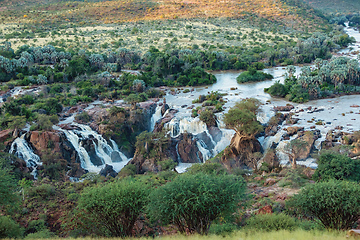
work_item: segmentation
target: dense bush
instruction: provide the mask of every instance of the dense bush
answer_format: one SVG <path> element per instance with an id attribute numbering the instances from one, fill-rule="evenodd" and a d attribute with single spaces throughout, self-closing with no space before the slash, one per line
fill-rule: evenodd
<path id="1" fill-rule="evenodd" d="M 270 74 L 265 73 L 257 70 L 253 68 L 251 68 L 247 71 L 243 72 L 237 77 L 237 81 L 238 83 L 253 82 L 262 81 L 270 79 L 273 79 L 273 76 Z"/>
<path id="2" fill-rule="evenodd" d="M 314 217 L 320 220 L 324 227 L 330 229 L 345 230 L 351 228 L 360 216 L 360 198 L 358 197 L 360 193 L 360 187 L 357 183 L 335 180 L 331 180 L 328 182 L 321 182 L 313 184 L 310 184 L 305 187 L 297 194 L 292 197 L 287 203 L 287 208 L 290 210 L 309 217 Z"/>
<path id="3" fill-rule="evenodd" d="M 23 229 L 20 228 L 19 224 L 18 224 L 11 219 L 10 217 L 6 216 L 0 216 L 0 237 L 1 239 L 8 238 L 20 238 L 22 237 Z"/>
<path id="4" fill-rule="evenodd" d="M 159 219 L 165 223 L 172 223 L 176 225 L 180 232 L 184 233 L 188 231 L 191 233 L 207 234 L 211 223 L 221 215 L 227 213 L 233 212 L 237 205 L 244 195 L 245 187 L 245 183 L 242 178 L 232 175 L 210 175 L 201 173 L 195 174 L 186 174 L 180 175 L 172 181 L 156 189 L 150 196 L 150 202 L 148 206 L 149 215 L 154 219 Z"/>
<path id="5" fill-rule="evenodd" d="M 123 237 L 131 236 L 135 222 L 138 218 L 147 202 L 148 193 L 148 189 L 143 183 L 125 180 L 124 181 L 108 183 L 101 186 L 92 187 L 84 190 L 79 200 L 79 208 L 86 211 L 86 217 L 90 219 L 97 228 L 101 230 L 100 234 L 104 236 Z"/>
<path id="6" fill-rule="evenodd" d="M 265 88 L 264 91 L 268 93 L 272 96 L 279 97 L 285 97 L 288 93 L 288 89 L 282 84 L 278 82 L 276 82 L 269 88 Z"/>
<path id="7" fill-rule="evenodd" d="M 326 181 L 331 179 L 342 180 L 360 181 L 360 161 L 356 159 L 352 159 L 348 156 L 331 152 L 327 152 L 320 155 L 317 161 L 318 167 L 315 172 L 313 176 L 314 179 L 320 181 Z"/>

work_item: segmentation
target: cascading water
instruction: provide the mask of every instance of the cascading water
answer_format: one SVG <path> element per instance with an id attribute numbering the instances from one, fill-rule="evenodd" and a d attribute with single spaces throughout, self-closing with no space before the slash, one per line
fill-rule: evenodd
<path id="1" fill-rule="evenodd" d="M 154 129 L 155 125 L 158 120 L 162 118 L 162 116 L 161 111 L 162 107 L 158 105 L 156 108 L 155 112 L 152 116 L 151 119 L 151 126 L 150 131 L 151 133 Z"/>
<path id="2" fill-rule="evenodd" d="M 204 162 L 213 157 L 217 154 L 225 149 L 229 145 L 234 134 L 234 130 L 224 129 L 219 130 L 219 135 L 216 142 L 213 137 L 210 133 L 205 123 L 198 118 L 184 117 L 181 120 L 176 117 L 169 122 L 165 125 L 165 129 L 169 129 L 169 135 L 173 138 L 177 137 L 184 133 L 191 133 L 202 156 L 202 161 L 199 155 L 198 158 L 198 162 Z M 181 163 L 181 159 L 179 157 L 179 163 Z"/>
<path id="3" fill-rule="evenodd" d="M 34 169 L 31 173 L 36 179 L 36 170 L 37 166 L 42 164 L 40 160 L 40 157 L 34 153 L 32 148 L 29 145 L 25 139 L 25 134 L 24 134 L 14 140 L 11 146 L 9 153 L 14 155 L 22 159 L 26 162 L 27 167 L 30 167 Z"/>
<path id="4" fill-rule="evenodd" d="M 131 160 L 127 158 L 119 149 L 115 141 L 111 140 L 111 147 L 106 140 L 99 134 L 91 129 L 89 126 L 75 123 L 71 124 L 78 128 L 71 130 L 66 130 L 56 126 L 52 127 L 56 130 L 62 131 L 66 136 L 69 142 L 72 144 L 78 155 L 81 163 L 81 167 L 91 172 L 99 172 L 104 166 L 106 164 L 113 166 L 114 170 L 118 172 Z M 89 153 L 86 149 L 84 145 L 84 140 L 90 140 L 97 158 L 100 159 L 101 163 L 94 164 L 91 157 Z"/>

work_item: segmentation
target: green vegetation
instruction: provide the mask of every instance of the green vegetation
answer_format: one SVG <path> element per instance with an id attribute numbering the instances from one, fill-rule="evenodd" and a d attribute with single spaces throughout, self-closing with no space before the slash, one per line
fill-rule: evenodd
<path id="1" fill-rule="evenodd" d="M 287 69 L 288 70 L 287 77 L 284 84 L 277 82 L 269 88 L 264 90 L 274 96 L 281 97 L 285 97 L 287 100 L 301 103 L 310 100 L 316 99 L 347 93 L 356 93 L 360 92 L 360 68 L 357 60 L 341 57 L 337 57 L 328 61 L 326 60 L 316 59 L 315 64 L 316 68 L 312 68 L 307 66 L 302 68 L 302 73 L 297 77 L 294 76 L 295 70 L 295 66 L 288 66 Z"/>
<path id="2" fill-rule="evenodd" d="M 225 213 L 230 213 L 236 208 L 237 204 L 243 197 L 245 188 L 245 181 L 240 177 L 236 177 L 232 175 L 210 175 L 199 173 L 194 175 L 186 174 L 178 176 L 175 180 L 156 190 L 151 194 L 149 208 L 149 214 L 156 219 L 160 219 L 165 223 L 171 223 L 175 224 L 181 233 L 186 233 L 188 230 L 190 233 L 207 234 L 212 222 Z"/>
<path id="3" fill-rule="evenodd" d="M 253 82 L 262 81 L 266 80 L 273 79 L 273 76 L 270 74 L 264 73 L 259 71 L 254 68 L 250 67 L 248 70 L 248 71 L 243 72 L 237 77 L 237 81 L 238 83 Z"/>
<path id="4" fill-rule="evenodd" d="M 259 100 L 252 98 L 246 99 L 239 102 L 224 115 L 224 122 L 228 128 L 232 128 L 241 136 L 250 138 L 254 138 L 256 134 L 257 134 L 263 131 L 263 126 L 258 122 L 256 118 L 256 114 L 259 110 L 261 102 Z"/>
<path id="5" fill-rule="evenodd" d="M 97 228 L 101 235 L 105 236 L 122 237 L 131 236 L 135 222 L 145 206 L 147 202 L 148 190 L 143 184 L 137 182 L 122 180 L 124 181 L 111 183 L 105 185 L 87 189 L 81 196 L 79 200 L 79 209 L 83 209 L 86 210 L 86 216 Z"/>
<path id="6" fill-rule="evenodd" d="M 289 208 L 299 213 L 309 217 L 314 217 L 320 220 L 324 227 L 329 229 L 344 230 L 351 228 L 359 218 L 360 202 L 358 196 L 360 192 L 360 186 L 356 183 L 336 180 L 332 180 L 328 182 L 321 182 L 308 185 L 295 195 L 292 198 L 288 203 Z"/>
<path id="7" fill-rule="evenodd" d="M 326 181 L 331 179 L 340 180 L 347 180 L 359 182 L 360 180 L 360 176 L 359 172 L 360 164 L 359 160 L 354 160 L 349 157 L 348 156 L 332 152 L 325 152 L 319 156 L 317 163 L 318 163 L 318 167 L 315 172 L 313 176 L 314 180 L 321 181 Z"/>

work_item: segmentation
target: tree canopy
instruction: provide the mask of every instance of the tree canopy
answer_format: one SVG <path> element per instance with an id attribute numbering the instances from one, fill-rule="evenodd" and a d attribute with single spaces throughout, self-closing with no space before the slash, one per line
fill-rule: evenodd
<path id="1" fill-rule="evenodd" d="M 249 138 L 255 137 L 255 135 L 263 131 L 263 126 L 258 122 L 256 118 L 256 114 L 259 110 L 261 103 L 258 99 L 250 98 L 249 99 L 245 99 L 240 102 L 236 103 L 234 107 L 229 110 L 228 113 L 224 114 L 224 121 L 227 127 L 233 129 L 242 136 L 251 137 Z"/>

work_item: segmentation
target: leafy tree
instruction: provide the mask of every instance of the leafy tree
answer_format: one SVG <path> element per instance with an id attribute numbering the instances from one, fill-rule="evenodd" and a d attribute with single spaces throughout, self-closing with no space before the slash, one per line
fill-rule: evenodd
<path id="1" fill-rule="evenodd" d="M 360 181 L 360 160 L 354 160 L 347 156 L 341 154 L 329 152 L 326 152 L 321 154 L 317 161 L 318 167 L 314 173 L 313 178 L 318 181 L 326 181 L 331 179 L 342 180 Z"/>
<path id="2" fill-rule="evenodd" d="M 224 115 L 224 121 L 227 127 L 234 129 L 239 135 L 249 138 L 254 138 L 256 134 L 257 134 L 263 131 L 262 125 L 258 122 L 256 118 L 256 114 L 258 111 L 261 104 L 259 100 L 252 98 L 246 99 L 239 102 Z"/>
<path id="3" fill-rule="evenodd" d="M 329 180 L 331 181 L 317 183 L 308 185 L 302 189 L 299 193 L 293 196 L 287 203 L 287 208 L 305 216 L 318 218 L 324 226 L 326 228 L 330 229 L 345 230 L 351 228 L 360 216 L 360 200 L 359 196 L 360 192 L 360 187 L 357 183 L 337 180 Z"/>
<path id="4" fill-rule="evenodd" d="M 226 213 L 233 212 L 237 205 L 244 195 L 245 189 L 245 183 L 243 178 L 232 175 L 212 175 L 201 173 L 193 174 L 183 174 L 154 191 L 150 196 L 150 202 L 148 206 L 148 211 L 151 218 L 161 220 L 165 223 L 172 223 L 176 225 L 181 233 L 190 232 L 190 233 L 207 234 L 211 224 L 214 220 Z"/>
<path id="5" fill-rule="evenodd" d="M 131 236 L 135 222 L 143 210 L 143 209 L 147 202 L 148 194 L 148 189 L 143 183 L 126 180 L 122 181 L 109 183 L 105 185 L 88 188 L 84 190 L 79 200 L 79 208 L 84 210 L 89 218 L 94 222 L 96 227 L 101 230 L 100 235 L 116 237 L 124 237 Z"/>

